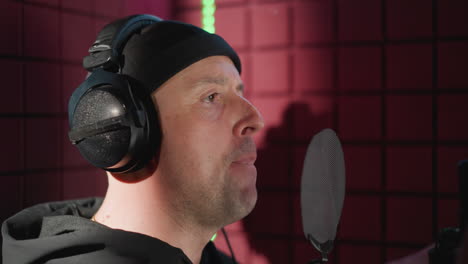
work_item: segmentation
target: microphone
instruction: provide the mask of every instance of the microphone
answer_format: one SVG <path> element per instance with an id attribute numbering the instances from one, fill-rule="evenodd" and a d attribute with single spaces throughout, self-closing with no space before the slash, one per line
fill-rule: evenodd
<path id="1" fill-rule="evenodd" d="M 344 157 L 341 144 L 335 132 L 331 129 L 326 128 L 314 136 L 308 147 L 304 163 L 301 182 L 301 210 L 303 225 L 304 235 L 321 254 L 321 259 L 312 261 L 311 263 L 322 263 L 328 261 L 328 255 L 332 250 L 343 205 L 345 193 L 345 168 Z"/>

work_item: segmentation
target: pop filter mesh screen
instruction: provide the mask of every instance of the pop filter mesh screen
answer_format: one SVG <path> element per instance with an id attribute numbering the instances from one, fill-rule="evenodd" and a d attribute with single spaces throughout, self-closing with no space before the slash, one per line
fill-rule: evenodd
<path id="1" fill-rule="evenodd" d="M 324 243 L 335 239 L 337 228 L 341 214 L 345 192 L 345 168 L 343 152 L 340 142 L 334 131 L 330 129 L 326 129 L 315 135 L 308 147 L 304 163 L 301 185 L 301 207 L 304 233 L 308 240 L 310 236 L 319 243 Z M 321 251 L 321 249 L 312 241 L 315 247 Z"/>

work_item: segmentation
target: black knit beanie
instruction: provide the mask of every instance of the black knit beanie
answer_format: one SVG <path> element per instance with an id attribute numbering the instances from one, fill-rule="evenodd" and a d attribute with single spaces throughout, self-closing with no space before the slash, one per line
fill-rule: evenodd
<path id="1" fill-rule="evenodd" d="M 124 64 L 122 69 L 122 73 L 130 76 L 139 81 L 151 92 L 180 71 L 194 63 L 209 56 L 223 55 L 229 57 L 237 69 L 241 74 L 241 64 L 238 56 L 229 44 L 221 37 L 215 34 L 211 34 L 200 28 L 192 25 L 180 22 L 167 20 L 158 22 L 143 29 L 140 34 L 134 34 L 128 41 L 122 53 L 124 57 L 123 60 Z"/>

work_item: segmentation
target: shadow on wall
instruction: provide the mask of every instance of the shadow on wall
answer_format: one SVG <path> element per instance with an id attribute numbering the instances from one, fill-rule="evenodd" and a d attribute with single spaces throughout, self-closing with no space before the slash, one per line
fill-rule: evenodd
<path id="1" fill-rule="evenodd" d="M 242 221 L 237 222 L 227 227 L 233 250 L 239 263 L 271 263 L 307 263 L 311 260 L 319 257 L 318 252 L 305 240 L 302 230 L 302 223 L 300 209 L 300 184 L 305 153 L 311 137 L 321 130 L 332 125 L 332 105 L 328 99 L 327 104 L 327 111 L 313 111 L 310 102 L 295 102 L 288 104 L 282 114 L 281 121 L 272 127 L 268 128 L 263 136 L 263 143 L 259 147 L 256 165 L 258 173 L 257 178 L 258 200 L 255 209 Z M 216 242 L 217 246 L 225 252 L 229 252 L 223 238 L 219 237 Z M 329 263 L 334 264 L 332 255 Z"/>
<path id="2" fill-rule="evenodd" d="M 300 188 L 303 163 L 307 147 L 312 137 L 324 128 L 332 126 L 332 106 L 328 100 L 323 101 L 318 98 L 322 107 L 318 109 L 311 109 L 315 103 L 296 102 L 289 104 L 284 113 L 280 124 L 267 130 L 265 137 L 265 144 L 259 149 L 257 165 L 258 173 L 257 184 L 259 193 L 257 205 L 253 211 L 244 221 L 244 225 L 253 249 L 266 257 L 269 263 L 307 263 L 312 259 L 319 256 L 317 252 L 305 239 L 303 234 L 300 204 Z"/>

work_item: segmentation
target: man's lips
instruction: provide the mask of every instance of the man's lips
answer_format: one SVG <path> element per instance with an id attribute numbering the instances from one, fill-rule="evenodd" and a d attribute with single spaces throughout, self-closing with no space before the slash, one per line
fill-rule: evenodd
<path id="1" fill-rule="evenodd" d="M 256 153 L 251 154 L 245 155 L 244 155 L 240 157 L 231 163 L 234 163 L 232 164 L 247 165 L 254 165 L 255 162 L 257 157 L 256 158 Z"/>

